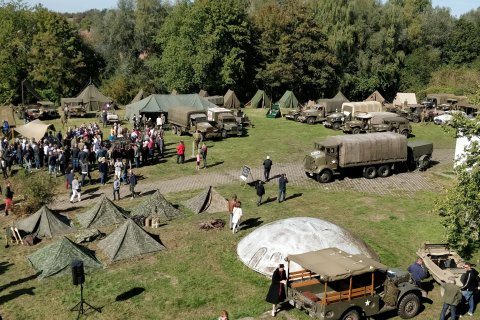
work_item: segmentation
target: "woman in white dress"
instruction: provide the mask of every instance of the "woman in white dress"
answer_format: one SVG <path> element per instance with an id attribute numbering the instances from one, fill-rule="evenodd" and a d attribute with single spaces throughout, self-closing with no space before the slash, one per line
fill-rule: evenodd
<path id="1" fill-rule="evenodd" d="M 243 214 L 243 212 L 241 206 L 241 202 L 238 201 L 235 205 L 234 209 L 233 210 L 232 225 L 233 223 L 232 233 L 236 233 L 238 230 L 241 218 Z"/>

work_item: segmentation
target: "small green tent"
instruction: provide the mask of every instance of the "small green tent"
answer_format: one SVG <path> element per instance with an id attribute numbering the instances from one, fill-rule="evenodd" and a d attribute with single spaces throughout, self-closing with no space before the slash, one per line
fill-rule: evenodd
<path id="1" fill-rule="evenodd" d="M 103 95 L 93 83 L 91 83 L 76 97 L 82 99 L 85 106 L 88 111 L 96 111 L 101 109 L 104 104 L 112 102 L 112 99 Z"/>
<path id="2" fill-rule="evenodd" d="M 183 216 L 183 214 L 180 210 L 176 208 L 169 202 L 165 198 L 158 189 L 153 194 L 149 196 L 146 200 L 138 205 L 132 210 L 131 214 L 132 216 L 139 215 L 146 217 L 157 217 L 165 220 L 171 220 Z"/>
<path id="3" fill-rule="evenodd" d="M 277 103 L 279 104 L 280 108 L 297 108 L 298 104 L 299 104 L 297 99 L 293 92 L 288 90 L 287 90 L 281 98 Z"/>
<path id="4" fill-rule="evenodd" d="M 76 259 L 83 261 L 85 272 L 89 272 L 98 268 L 103 268 L 103 266 L 96 257 L 94 251 L 73 242 L 64 236 L 62 239 L 38 250 L 26 258 L 36 271 L 40 273 L 39 278 L 41 279 L 47 277 L 61 275 L 71 274 L 71 262 Z"/>
<path id="5" fill-rule="evenodd" d="M 46 206 L 42 206 L 39 210 L 30 216 L 22 220 L 15 223 L 15 225 L 18 229 L 26 232 L 36 234 L 39 238 L 46 237 L 51 237 L 66 234 L 76 230 L 72 227 L 71 228 L 69 219 L 65 216 L 51 212 Z"/>
<path id="6" fill-rule="evenodd" d="M 241 104 L 239 100 L 234 91 L 229 89 L 225 95 L 224 96 L 224 107 L 230 109 L 240 108 Z"/>
<path id="7" fill-rule="evenodd" d="M 149 253 L 151 253 L 166 250 L 166 248 L 138 225 L 131 219 L 127 219 L 125 223 L 119 228 L 113 232 L 107 237 L 99 242 L 98 245 L 112 261 L 116 261 L 134 257 Z"/>
<path id="8" fill-rule="evenodd" d="M 247 107 L 258 108 L 270 108 L 271 106 L 271 100 L 263 90 L 258 90 L 254 97 L 246 104 Z"/>
<path id="9" fill-rule="evenodd" d="M 182 204 L 196 214 L 204 212 L 210 213 L 223 212 L 227 210 L 228 204 L 227 200 L 222 196 L 211 186 L 204 190 L 195 196 L 183 202 Z"/>
<path id="10" fill-rule="evenodd" d="M 96 202 L 95 206 L 86 212 L 81 214 L 77 215 L 77 219 L 80 224 L 85 228 L 96 228 L 118 224 L 124 223 L 126 218 L 121 209 L 117 206 L 103 194 L 100 200 Z"/>
<path id="11" fill-rule="evenodd" d="M 328 112 L 340 112 L 343 103 L 345 102 L 349 102 L 349 100 L 344 96 L 342 92 L 339 91 L 333 98 L 329 99 L 318 99 L 317 102 L 319 104 L 325 104 L 326 110 Z"/>

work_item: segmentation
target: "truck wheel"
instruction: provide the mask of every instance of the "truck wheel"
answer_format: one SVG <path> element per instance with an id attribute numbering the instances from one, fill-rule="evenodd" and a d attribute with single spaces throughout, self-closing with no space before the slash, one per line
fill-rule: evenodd
<path id="1" fill-rule="evenodd" d="M 342 318 L 342 320 L 360 320 L 361 318 L 360 313 L 358 311 L 353 309 L 353 310 L 348 311 Z"/>
<path id="2" fill-rule="evenodd" d="M 377 171 L 375 167 L 373 166 L 369 166 L 371 167 L 365 167 L 363 172 L 363 176 L 368 179 L 372 179 L 376 177 L 377 175 Z"/>
<path id="3" fill-rule="evenodd" d="M 408 138 L 409 134 L 409 131 L 408 130 L 404 130 L 400 133 L 403 135 Z"/>
<path id="4" fill-rule="evenodd" d="M 390 175 L 391 169 L 389 165 L 381 165 L 377 170 L 377 175 L 380 177 L 388 177 Z"/>
<path id="5" fill-rule="evenodd" d="M 182 135 L 182 131 L 181 127 L 177 127 L 176 130 L 176 132 L 177 136 L 181 136 Z"/>
<path id="6" fill-rule="evenodd" d="M 414 123 L 419 123 L 420 122 L 420 118 L 416 116 L 414 116 L 412 120 L 413 120 Z"/>
<path id="7" fill-rule="evenodd" d="M 360 134 L 361 132 L 360 128 L 357 127 L 352 129 L 352 134 Z"/>
<path id="8" fill-rule="evenodd" d="M 423 171 L 427 169 L 430 163 L 430 157 L 428 155 L 424 155 L 420 157 L 418 161 L 418 166 L 421 171 Z"/>
<path id="9" fill-rule="evenodd" d="M 332 124 L 332 128 L 335 130 L 339 130 L 340 128 L 340 124 L 339 122 L 335 122 Z"/>
<path id="10" fill-rule="evenodd" d="M 175 125 L 172 125 L 172 132 L 174 135 L 177 134 L 177 129 Z"/>
<path id="11" fill-rule="evenodd" d="M 315 119 L 313 117 L 309 117 L 308 119 L 307 117 L 306 123 L 311 125 L 315 123 Z"/>
<path id="12" fill-rule="evenodd" d="M 416 316 L 419 310 L 420 306 L 420 300 L 418 296 L 417 295 L 413 293 L 408 293 L 410 294 L 405 295 L 401 300 L 398 307 L 398 315 L 403 319 L 408 319 L 412 318 Z"/>
<path id="13" fill-rule="evenodd" d="M 326 169 L 328 170 L 324 170 L 317 175 L 317 178 L 318 182 L 323 183 L 327 183 L 331 181 L 333 176 L 333 174 L 330 170 Z"/>
<path id="14" fill-rule="evenodd" d="M 298 121 L 298 115 L 294 115 L 293 118 L 294 121 Z"/>
<path id="15" fill-rule="evenodd" d="M 221 135 L 222 138 L 227 138 L 228 136 L 228 134 L 226 130 L 222 130 Z"/>

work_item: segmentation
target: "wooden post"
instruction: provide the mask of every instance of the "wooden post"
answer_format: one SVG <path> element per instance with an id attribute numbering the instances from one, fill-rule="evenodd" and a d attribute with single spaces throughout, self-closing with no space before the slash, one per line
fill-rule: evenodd
<path id="1" fill-rule="evenodd" d="M 374 272 L 372 272 L 372 277 L 371 292 L 372 297 L 374 293 Z"/>
<path id="2" fill-rule="evenodd" d="M 348 299 L 350 302 L 351 298 L 352 288 L 353 276 L 350 277 L 349 286 L 349 290 Z"/>

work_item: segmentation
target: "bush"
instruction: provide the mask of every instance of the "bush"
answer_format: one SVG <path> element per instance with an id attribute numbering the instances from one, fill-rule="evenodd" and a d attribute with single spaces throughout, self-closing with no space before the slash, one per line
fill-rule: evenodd
<path id="1" fill-rule="evenodd" d="M 48 204 L 53 201 L 56 191 L 56 180 L 50 176 L 47 172 L 40 171 L 32 174 L 26 174 L 22 169 L 18 176 L 13 179 L 12 187 L 15 193 L 15 199 L 23 199 L 20 204 L 20 205 L 15 208 L 14 213 L 20 215 L 26 214 L 27 215 L 34 213 L 44 205 Z"/>

